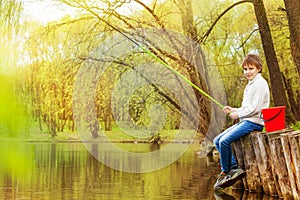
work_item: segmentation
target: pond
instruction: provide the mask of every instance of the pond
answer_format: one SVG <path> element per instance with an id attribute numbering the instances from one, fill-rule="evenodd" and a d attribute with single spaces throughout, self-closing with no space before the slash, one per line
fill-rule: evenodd
<path id="1" fill-rule="evenodd" d="M 213 187 L 215 180 L 215 176 L 218 172 L 220 168 L 216 157 L 200 157 L 195 150 L 199 150 L 199 144 L 192 144 L 183 154 L 179 159 L 160 169 L 151 172 L 139 173 L 133 173 L 117 170 L 102 163 L 92 155 L 82 143 L 44 143 L 40 142 L 36 143 L 30 142 L 17 143 L 11 142 L 0 142 L 0 151 L 1 155 L 0 164 L 0 199 L 107 199 L 111 200 L 128 199 L 132 200 L 139 199 L 153 199 L 157 200 L 172 199 L 249 199 L 269 199 L 269 197 L 256 194 L 252 194 L 244 193 L 240 190 L 227 189 L 226 193 L 221 195 L 214 193 Z M 138 144 L 140 149 L 151 149 L 149 144 Z M 137 144 L 117 144 L 125 149 Z M 109 151 L 102 151 L 102 148 L 96 148 L 99 154 L 109 154 Z M 180 144 L 176 144 L 176 148 L 180 148 Z M 97 144 L 96 145 L 102 146 L 105 144 Z"/>

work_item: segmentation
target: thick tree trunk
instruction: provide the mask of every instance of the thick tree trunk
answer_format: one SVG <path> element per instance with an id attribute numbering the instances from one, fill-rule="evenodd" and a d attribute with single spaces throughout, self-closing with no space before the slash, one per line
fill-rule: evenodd
<path id="1" fill-rule="evenodd" d="M 286 6 L 286 10 L 288 21 L 290 33 L 290 40 L 291 52 L 298 71 L 299 76 L 300 74 L 300 1 L 298 0 L 284 0 L 285 6 Z"/>
<path id="2" fill-rule="evenodd" d="M 286 8 L 286 10 L 288 21 L 290 33 L 290 47 L 292 56 L 298 72 L 298 76 L 300 77 L 300 0 L 284 0 Z M 296 110 L 296 120 L 300 120 L 300 105 L 299 100 L 295 108 Z M 300 98 L 300 94 L 298 94 L 298 99 Z M 298 81 L 299 86 L 300 88 L 300 81 Z M 294 108 L 292 105 L 290 106 Z"/>
<path id="3" fill-rule="evenodd" d="M 289 98 L 288 99 L 291 107 L 291 111 L 292 111 L 294 115 L 296 120 L 300 120 L 300 102 L 296 100 L 298 99 L 297 98 L 296 96 L 298 95 L 295 95 L 293 90 L 292 85 L 291 79 L 287 79 L 284 75 L 284 73 L 282 76 L 284 81 L 285 87 L 287 91 L 287 94 Z"/>
<path id="4" fill-rule="evenodd" d="M 264 51 L 269 71 L 270 78 L 271 84 L 271 91 L 272 93 L 275 106 L 283 106 L 283 105 L 287 107 L 287 113 L 288 119 L 287 117 L 288 122 L 294 122 L 295 120 L 288 103 L 283 82 L 283 78 L 282 78 L 274 47 L 270 29 L 265 9 L 263 2 L 263 0 L 253 0 L 253 2 L 255 13 L 258 23 Z"/>
<path id="5" fill-rule="evenodd" d="M 208 84 L 205 78 L 206 77 L 205 60 L 204 55 L 201 48 L 197 42 L 193 42 L 186 50 L 191 57 L 185 65 L 189 68 L 188 72 L 192 82 L 208 93 Z M 198 41 L 197 37 L 197 29 L 194 25 L 193 16 L 192 5 L 191 0 L 181 0 L 177 2 L 181 15 L 183 30 L 187 36 L 191 38 L 194 41 Z M 201 133 L 206 134 L 208 130 L 209 125 L 211 116 L 211 112 L 210 103 L 208 99 L 201 94 L 196 89 L 195 92 L 200 110 L 199 111 L 199 124 L 198 131 Z"/>

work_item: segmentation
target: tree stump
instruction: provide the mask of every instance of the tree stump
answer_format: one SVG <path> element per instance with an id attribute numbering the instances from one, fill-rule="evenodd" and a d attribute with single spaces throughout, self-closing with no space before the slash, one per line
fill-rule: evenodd
<path id="1" fill-rule="evenodd" d="M 275 182 L 278 182 L 281 192 L 282 197 L 285 199 L 293 199 L 292 189 L 291 186 L 289 178 L 288 170 L 286 166 L 286 163 L 284 155 L 283 148 L 281 144 L 281 139 L 280 134 L 284 133 L 281 131 L 277 131 L 279 132 L 272 132 L 267 134 L 268 139 L 270 148 L 271 156 L 271 161 L 273 164 L 274 168 L 273 175 Z"/>
<path id="2" fill-rule="evenodd" d="M 293 168 L 293 171 L 295 179 L 295 184 L 299 200 L 300 198 L 300 131 L 295 131 L 289 135 L 288 136 L 290 147 L 292 164 Z"/>
<path id="3" fill-rule="evenodd" d="M 271 132 L 253 132 L 237 141 L 232 144 L 236 158 L 240 167 L 246 171 L 246 178 L 242 179 L 244 188 L 250 192 L 263 192 L 272 196 L 278 196 L 285 199 L 295 199 L 300 200 L 300 131 L 295 131 L 288 129 Z"/>
<path id="4" fill-rule="evenodd" d="M 244 184 L 244 188 L 250 192 L 261 192 L 263 191 L 262 187 L 262 183 L 261 181 L 259 172 L 255 156 L 254 148 L 253 148 L 250 134 L 233 143 L 233 148 L 234 146 L 235 155 L 237 159 L 239 166 L 246 171 L 246 178 L 242 180 Z"/>
<path id="5" fill-rule="evenodd" d="M 292 161 L 294 165 L 295 171 L 296 183 L 298 191 L 300 191 L 300 131 L 296 131 L 289 135 L 289 139 L 291 148 Z"/>
<path id="6" fill-rule="evenodd" d="M 244 159 L 244 155 L 241 143 L 241 141 L 239 140 L 233 143 L 233 145 L 234 153 L 237 161 L 240 167 L 244 170 L 245 170 Z M 246 179 L 244 179 L 246 178 L 242 179 L 243 188 L 246 190 L 248 190 L 248 185 Z M 233 186 L 236 187 L 241 188 L 241 186 L 239 185 L 234 184 Z M 240 184 L 239 182 L 238 184 Z"/>
<path id="7" fill-rule="evenodd" d="M 296 184 L 296 179 L 294 171 L 295 167 L 293 161 L 292 162 L 291 147 L 289 141 L 289 134 L 291 133 L 287 133 L 285 134 L 281 134 L 280 137 L 282 145 L 284 155 L 286 163 L 286 165 L 290 182 L 291 186 L 292 193 L 293 195 L 296 199 L 300 199 L 298 191 Z"/>
<path id="8" fill-rule="evenodd" d="M 248 176 L 246 176 L 246 179 L 248 187 L 249 192 L 263 192 L 261 178 L 260 180 L 260 175 L 257 164 L 254 150 L 250 134 L 240 139 L 241 141 L 244 157 L 244 162 L 246 174 L 248 174 Z"/>
<path id="9" fill-rule="evenodd" d="M 269 145 L 265 133 L 261 132 L 253 132 L 250 134 L 254 150 L 257 164 L 261 180 L 264 193 L 268 194 L 271 196 L 278 196 L 278 192 L 277 191 L 281 189 L 277 188 L 276 187 L 272 171 L 272 164 L 270 161 L 270 156 Z"/>

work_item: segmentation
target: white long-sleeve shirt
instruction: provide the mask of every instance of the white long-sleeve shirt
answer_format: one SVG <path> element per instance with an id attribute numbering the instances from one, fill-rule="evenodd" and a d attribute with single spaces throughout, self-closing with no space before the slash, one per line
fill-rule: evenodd
<path id="1" fill-rule="evenodd" d="M 260 116 L 261 111 L 263 108 L 267 108 L 269 107 L 270 99 L 270 93 L 268 84 L 266 80 L 262 77 L 261 73 L 258 73 L 253 80 L 249 81 L 244 91 L 243 99 L 241 107 L 235 109 L 241 121 L 246 120 L 250 121 L 254 123 L 264 125 L 264 123 Z"/>

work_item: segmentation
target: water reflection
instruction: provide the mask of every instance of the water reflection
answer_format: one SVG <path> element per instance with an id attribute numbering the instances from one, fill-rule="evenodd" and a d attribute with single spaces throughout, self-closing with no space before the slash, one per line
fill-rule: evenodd
<path id="1" fill-rule="evenodd" d="M 278 197 L 270 196 L 265 194 L 265 195 L 261 193 L 249 193 L 245 191 L 238 190 L 226 189 L 225 191 L 217 192 L 214 193 L 214 196 L 216 200 L 279 200 L 279 198 Z"/>
<path id="2" fill-rule="evenodd" d="M 159 170 L 169 165 L 175 161 L 189 148 L 190 144 L 188 143 L 177 143 L 167 144 L 159 145 L 161 144 L 129 143 L 118 143 L 120 144 L 112 143 L 85 142 L 85 147 L 93 156 L 106 165 L 110 167 L 124 172 L 135 173 L 146 173 L 154 171 Z"/>
<path id="3" fill-rule="evenodd" d="M 83 144 L 79 143 L 0 143 L 1 166 L 0 171 L 0 199 L 107 199 L 111 200 L 126 199 L 132 200 L 139 199 L 225 199 L 225 193 L 222 195 L 216 195 L 213 190 L 213 185 L 215 181 L 215 174 L 219 171 L 219 166 L 214 159 L 205 157 L 201 158 L 194 152 L 195 146 L 192 145 L 177 161 L 166 167 L 160 170 L 148 173 L 127 173 L 110 168 L 100 162 L 86 150 Z M 232 190 L 228 190 L 226 195 L 238 199 L 255 199 L 249 196 L 246 197 L 243 193 Z M 92 148 L 98 156 L 106 156 L 104 152 L 99 150 L 99 146 L 95 145 Z M 131 167 L 137 167 L 133 159 Z M 145 148 L 150 148 L 148 144 L 143 144 Z M 14 154 L 10 152 L 14 150 Z"/>

